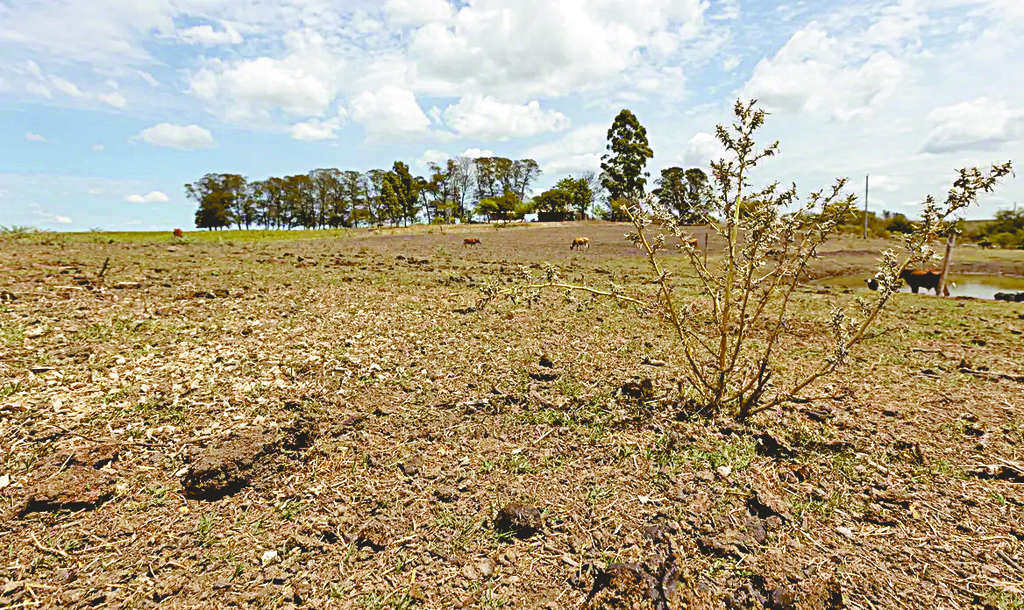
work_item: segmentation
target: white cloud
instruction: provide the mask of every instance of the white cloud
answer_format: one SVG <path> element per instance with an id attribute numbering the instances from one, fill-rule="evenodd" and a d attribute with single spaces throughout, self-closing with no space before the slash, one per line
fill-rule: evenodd
<path id="1" fill-rule="evenodd" d="M 242 42 L 243 38 L 237 30 L 229 26 L 222 31 L 215 31 L 211 25 L 200 25 L 177 32 L 181 40 L 189 44 L 200 45 L 208 47 L 224 45 L 238 44 Z"/>
<path id="2" fill-rule="evenodd" d="M 452 156 L 443 151 L 435 149 L 428 149 L 411 163 L 412 167 L 417 173 L 426 175 L 429 170 L 431 164 L 435 164 L 443 167 Z"/>
<path id="3" fill-rule="evenodd" d="M 125 201 L 132 203 L 165 203 L 169 201 L 168 196 L 162 192 L 158 191 L 153 191 L 145 195 L 133 194 L 125 197 Z"/>
<path id="4" fill-rule="evenodd" d="M 110 65 L 120 65 L 124 63 L 150 61 L 151 57 L 140 41 L 151 34 L 173 32 L 173 4 L 166 0 L 90 0 L 86 1 L 48 0 L 35 0 L 31 2 L 8 4 L 0 10 L 0 44 L 5 48 L 23 48 L 36 54 L 44 54 L 74 61 Z"/>
<path id="5" fill-rule="evenodd" d="M 711 133 L 701 132 L 694 135 L 687 143 L 682 152 L 680 159 L 686 168 L 695 167 L 706 169 L 712 160 L 717 161 L 725 156 L 725 150 L 717 138 Z"/>
<path id="6" fill-rule="evenodd" d="M 825 28 L 815 21 L 796 33 L 771 59 L 763 59 L 755 66 L 753 74 L 741 91 L 743 98 L 755 98 L 767 108 L 795 112 L 819 112 L 841 120 L 848 120 L 878 106 L 892 95 L 906 79 L 907 66 L 887 50 L 874 48 L 866 44 L 859 44 L 855 36 L 842 40 L 829 35 Z"/>
<path id="7" fill-rule="evenodd" d="M 308 142 L 330 139 L 332 140 L 338 137 L 335 131 L 341 127 L 341 123 L 340 119 L 325 121 L 321 121 L 318 119 L 311 119 L 311 120 L 294 124 L 289 129 L 289 133 L 295 139 Z"/>
<path id="8" fill-rule="evenodd" d="M 353 99 L 350 106 L 352 119 L 364 126 L 371 140 L 384 140 L 402 137 L 407 137 L 426 133 L 431 123 L 417 102 L 414 94 L 408 90 L 393 86 L 386 86 L 375 92 L 363 92 Z"/>
<path id="9" fill-rule="evenodd" d="M 62 78 L 51 75 L 50 80 L 57 89 L 70 96 L 75 97 L 82 97 L 83 93 L 79 90 L 77 86 L 70 82 Z"/>
<path id="10" fill-rule="evenodd" d="M 22 65 L 22 71 L 31 75 L 38 79 L 42 80 L 44 77 L 42 71 L 40 67 L 35 61 L 31 60 L 26 60 Z"/>
<path id="11" fill-rule="evenodd" d="M 29 141 L 43 142 L 45 141 L 45 137 L 39 134 L 33 133 L 28 131 L 25 135 L 25 139 Z"/>
<path id="12" fill-rule="evenodd" d="M 486 149 L 472 148 L 468 148 L 458 157 L 462 157 L 474 159 L 478 158 L 491 157 L 495 156 L 495 154 L 492 150 Z"/>
<path id="13" fill-rule="evenodd" d="M 436 22 L 449 22 L 454 15 L 452 5 L 446 0 L 387 0 L 384 5 L 384 11 L 391 23 L 400 26 L 418 26 Z"/>
<path id="14" fill-rule="evenodd" d="M 545 172 L 551 174 L 585 171 L 599 171 L 601 158 L 605 148 L 608 125 L 600 124 L 589 124 L 577 128 L 564 135 L 561 139 L 529 148 L 523 153 L 524 157 L 537 160 Z"/>
<path id="15" fill-rule="evenodd" d="M 101 94 L 97 95 L 97 99 L 113 107 L 120 109 L 127 107 L 128 103 L 124 95 L 116 91 L 105 94 Z"/>
<path id="16" fill-rule="evenodd" d="M 104 148 L 105 147 L 101 144 L 96 144 L 92 146 L 92 150 L 95 152 L 103 152 Z"/>
<path id="17" fill-rule="evenodd" d="M 195 124 L 184 126 L 166 123 L 162 123 L 144 130 L 135 137 L 151 145 L 173 148 L 181 150 L 194 150 L 211 148 L 215 145 L 211 132 Z"/>
<path id="18" fill-rule="evenodd" d="M 36 96 L 52 99 L 52 95 L 49 89 L 45 86 L 37 82 L 30 82 L 25 85 L 26 90 L 30 93 Z"/>
<path id="19" fill-rule="evenodd" d="M 70 224 L 73 222 L 71 218 L 61 215 L 48 212 L 42 209 L 40 205 L 36 203 L 31 203 L 28 207 L 33 214 L 42 221 L 47 222 L 61 224 Z"/>
<path id="20" fill-rule="evenodd" d="M 94 196 L 100 195 L 104 193 L 105 193 L 105 189 L 96 187 L 98 188 L 91 188 L 87 190 L 87 193 Z"/>
<path id="21" fill-rule="evenodd" d="M 291 32 L 285 36 L 285 43 L 290 52 L 282 59 L 267 57 L 229 61 L 213 59 L 189 78 L 189 93 L 207 103 L 211 109 L 230 121 L 242 123 L 271 122 L 274 112 L 281 111 L 293 116 L 322 116 L 328 111 L 338 92 L 338 80 L 341 62 L 327 51 L 323 37 L 317 34 Z"/>
<path id="22" fill-rule="evenodd" d="M 1003 147 L 1006 143 L 1024 138 L 1024 109 L 1013 110 L 1003 101 L 993 101 L 983 96 L 971 102 L 966 102 L 950 106 L 937 108 L 929 113 L 927 117 L 934 125 L 923 147 L 924 152 L 936 154 L 972 150 L 987 151 L 996 151 Z"/>
<path id="23" fill-rule="evenodd" d="M 542 133 L 566 130 L 570 123 L 568 117 L 557 111 L 541 109 L 538 101 L 532 101 L 525 105 L 507 104 L 488 96 L 470 95 L 462 97 L 458 103 L 447 107 L 442 114 L 445 124 L 455 130 L 460 136 L 486 140 L 507 140 L 514 137 L 529 137 Z"/>
<path id="24" fill-rule="evenodd" d="M 442 164 L 447 162 L 452 157 L 443 151 L 433 149 L 429 149 L 422 154 L 418 160 L 419 165 L 425 167 L 432 163 L 437 164 Z"/>
<path id="25" fill-rule="evenodd" d="M 547 0 L 477 0 L 461 7 L 451 25 L 432 21 L 410 34 L 410 54 L 418 76 L 431 86 L 436 94 L 460 95 L 468 91 L 498 95 L 505 99 L 530 99 L 604 87 L 616 76 L 637 64 L 674 53 L 700 30 L 707 3 L 700 0 L 637 0 L 633 2 L 551 2 Z"/>

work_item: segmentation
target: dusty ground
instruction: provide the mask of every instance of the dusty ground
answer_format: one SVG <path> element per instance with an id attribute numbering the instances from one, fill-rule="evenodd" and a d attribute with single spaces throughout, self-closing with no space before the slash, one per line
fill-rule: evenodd
<path id="1" fill-rule="evenodd" d="M 359 232 L 333 240 L 104 243 L 0 243 L 0 540 L 0 608 L 166 607 L 443 608 L 903 608 L 1024 607 L 1024 500 L 1021 444 L 1024 440 L 1024 304 L 901 295 L 846 369 L 821 389 L 838 397 L 790 405 L 747 424 L 687 417 L 669 400 L 640 416 L 635 396 L 648 378 L 655 394 L 667 393 L 681 377 L 670 338 L 656 320 L 614 303 L 549 294 L 530 307 L 505 303 L 471 312 L 483 281 L 512 278 L 519 264 L 558 263 L 570 279 L 599 283 L 608 278 L 642 295 L 651 291 L 640 258 L 623 239 L 622 225 L 466 228 L 444 232 Z M 855 290 L 814 286 L 801 293 L 781 368 L 794 374 L 818 357 L 828 302 L 854 298 Z M 867 272 L 883 243 L 844 239 L 830 246 L 812 269 L 816 277 Z M 1022 253 L 962 250 L 958 271 L 1021 274 Z M 569 253 L 569 240 L 582 232 L 595 242 L 589 252 Z M 466 235 L 482 239 L 477 248 L 461 246 Z"/>

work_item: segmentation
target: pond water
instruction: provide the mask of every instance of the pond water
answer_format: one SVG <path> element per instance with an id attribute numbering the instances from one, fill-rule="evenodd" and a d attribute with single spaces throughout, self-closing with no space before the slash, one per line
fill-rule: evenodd
<path id="1" fill-rule="evenodd" d="M 971 274 L 969 275 L 952 275 L 950 280 L 957 285 L 950 288 L 950 297 L 964 296 L 982 299 L 993 299 L 995 294 L 1000 292 L 1011 293 L 1024 291 L 1024 277 L 996 275 Z M 857 288 L 866 288 L 866 280 L 871 278 L 874 274 L 835 277 L 815 281 L 816 284 Z M 904 286 L 900 292 L 911 293 L 909 286 Z M 934 296 L 936 292 L 929 290 L 927 294 Z M 927 293 L 922 289 L 921 294 Z"/>

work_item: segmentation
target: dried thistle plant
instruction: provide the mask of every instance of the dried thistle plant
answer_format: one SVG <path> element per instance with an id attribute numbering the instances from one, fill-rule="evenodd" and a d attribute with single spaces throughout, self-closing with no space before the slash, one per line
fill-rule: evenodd
<path id="1" fill-rule="evenodd" d="M 653 196 L 623 206 L 634 230 L 624 236 L 644 253 L 659 290 L 655 302 L 624 294 L 616 285 L 606 290 L 567 283 L 550 271 L 543 282 L 531 281 L 490 294 L 513 297 L 527 291 L 555 288 L 568 292 L 579 291 L 629 302 L 659 313 L 679 340 L 679 353 L 690 380 L 688 399 L 695 400 L 702 409 L 743 419 L 797 397 L 814 383 L 837 370 L 899 288 L 901 272 L 932 257 L 929 242 L 953 229 L 955 213 L 975 203 L 980 192 L 991 192 L 998 180 L 1012 172 L 1011 164 L 994 165 L 986 175 L 976 168 L 961 170 L 943 206 L 930 197 L 925 199 L 920 226 L 906 238 L 906 252 L 902 259 L 890 250 L 882 253 L 877 271 L 878 291 L 871 299 L 858 298 L 853 312 L 833 305 L 828 327 L 831 335 L 828 351 L 808 375 L 783 387 L 776 386 L 776 352 L 789 327 L 786 316 L 801 277 L 819 247 L 838 232 L 840 225 L 852 212 L 856 196 L 845 193 L 846 179 L 837 179 L 830 188 L 810 194 L 805 204 L 799 205 L 795 184 L 783 189 L 777 181 L 754 191 L 747 176 L 763 160 L 778 153 L 778 142 L 759 150 L 752 135 L 763 125 L 766 114 L 751 103 L 736 102 L 731 130 L 718 125 L 717 136 L 730 157 L 711 163 L 712 181 L 705 195 L 723 221 L 708 226 L 725 240 L 726 247 L 720 260 L 707 264 L 696 247 L 696 241 Z M 674 297 L 673 273 L 666 268 L 662 254 L 671 247 L 681 251 L 700 284 L 703 302 L 710 305 L 710 311 L 694 302 L 684 303 Z"/>

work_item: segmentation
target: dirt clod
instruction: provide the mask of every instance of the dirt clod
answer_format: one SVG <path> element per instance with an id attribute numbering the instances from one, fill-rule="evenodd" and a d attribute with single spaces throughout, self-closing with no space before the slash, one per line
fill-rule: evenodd
<path id="1" fill-rule="evenodd" d="M 254 467 L 259 460 L 275 451 L 281 445 L 281 438 L 273 431 L 258 431 L 246 433 L 208 448 L 197 457 L 182 478 L 182 483 L 186 496 L 194 499 L 215 500 L 234 493 L 249 484 L 254 474 Z"/>
<path id="2" fill-rule="evenodd" d="M 514 503 L 503 507 L 496 516 L 494 526 L 499 533 L 507 533 L 521 539 L 529 538 L 542 530 L 542 522 L 541 513 L 539 509 L 521 504 Z"/>
<path id="3" fill-rule="evenodd" d="M 115 479 L 110 473 L 81 465 L 73 465 L 51 478 L 44 478 L 29 488 L 24 502 L 19 512 L 20 517 L 35 512 L 52 512 L 62 510 L 90 510 L 113 495 Z"/>

